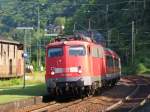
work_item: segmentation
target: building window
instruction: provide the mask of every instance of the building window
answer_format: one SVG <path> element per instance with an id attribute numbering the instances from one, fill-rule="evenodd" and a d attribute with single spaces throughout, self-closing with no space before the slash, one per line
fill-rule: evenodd
<path id="1" fill-rule="evenodd" d="M 4 65 L 6 65 L 6 52 L 4 50 Z"/>
<path id="2" fill-rule="evenodd" d="M 9 58 L 9 43 L 7 47 L 8 56 Z"/>
<path id="3" fill-rule="evenodd" d="M 16 54 L 15 44 L 14 47 L 14 59 Z"/>

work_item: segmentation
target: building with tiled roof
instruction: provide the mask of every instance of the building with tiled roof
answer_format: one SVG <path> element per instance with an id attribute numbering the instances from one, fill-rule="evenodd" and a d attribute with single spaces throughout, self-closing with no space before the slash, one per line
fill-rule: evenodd
<path id="1" fill-rule="evenodd" d="M 23 75 L 24 71 L 24 60 L 22 56 L 23 50 L 23 45 L 16 41 L 5 39 L 5 38 L 0 36 L 0 78 L 11 77 L 18 77 Z"/>

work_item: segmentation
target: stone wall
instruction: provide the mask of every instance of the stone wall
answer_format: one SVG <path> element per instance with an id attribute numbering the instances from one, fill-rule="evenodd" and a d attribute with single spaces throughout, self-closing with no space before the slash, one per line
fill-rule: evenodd
<path id="1" fill-rule="evenodd" d="M 11 75 L 9 76 L 13 75 L 11 76 L 19 75 L 23 75 L 24 70 L 23 67 L 24 69 L 23 62 L 24 64 L 24 59 L 22 57 L 23 50 L 19 50 L 18 48 L 18 44 L 6 43 L 0 42 L 0 76 L 7 76 Z"/>

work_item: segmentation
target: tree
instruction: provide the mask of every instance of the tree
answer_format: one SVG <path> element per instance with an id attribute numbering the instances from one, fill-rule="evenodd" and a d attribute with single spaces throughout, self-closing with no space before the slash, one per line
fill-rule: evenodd
<path id="1" fill-rule="evenodd" d="M 64 17 L 56 17 L 54 23 L 60 26 L 64 26 L 66 21 L 66 18 Z"/>

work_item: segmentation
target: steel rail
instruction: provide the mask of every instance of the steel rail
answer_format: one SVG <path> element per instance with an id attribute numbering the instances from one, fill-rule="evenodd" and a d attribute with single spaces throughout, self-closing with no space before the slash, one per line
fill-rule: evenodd
<path id="1" fill-rule="evenodd" d="M 130 99 L 131 99 L 131 98 L 139 89 L 140 88 L 138 84 L 137 86 L 137 83 L 134 81 L 132 82 L 136 83 L 135 89 L 129 94 L 124 98 L 121 99 L 121 100 L 114 104 L 106 108 L 105 112 L 108 112 L 116 108 L 117 108 L 125 102 Z"/>
<path id="2" fill-rule="evenodd" d="M 129 110 L 128 112 L 134 112 L 145 105 L 147 103 L 150 101 L 150 93 L 140 102 L 139 103 L 139 104 Z M 149 86 L 150 86 L 150 80 L 147 80 L 147 78 L 143 76 L 144 79 Z M 145 80 L 145 78 L 146 78 L 146 79 Z"/>
<path id="3" fill-rule="evenodd" d="M 137 81 L 136 84 L 136 88 L 133 90 L 135 91 L 133 91 L 127 96 L 123 99 L 122 99 L 113 105 L 107 108 L 105 111 L 108 112 L 118 108 L 122 106 L 121 105 L 125 104 L 126 102 L 134 99 L 135 98 L 131 98 L 136 95 L 139 90 L 141 86 L 145 85 L 149 86 L 147 85 L 150 85 L 150 82 L 149 81 L 144 79 L 146 83 L 144 84 L 137 84 Z M 138 109 L 138 108 L 142 106 L 147 102 L 150 100 L 150 93 L 147 97 L 146 95 L 146 99 L 145 97 L 140 103 L 139 101 L 139 104 L 129 110 L 128 112 L 133 112 Z"/>

